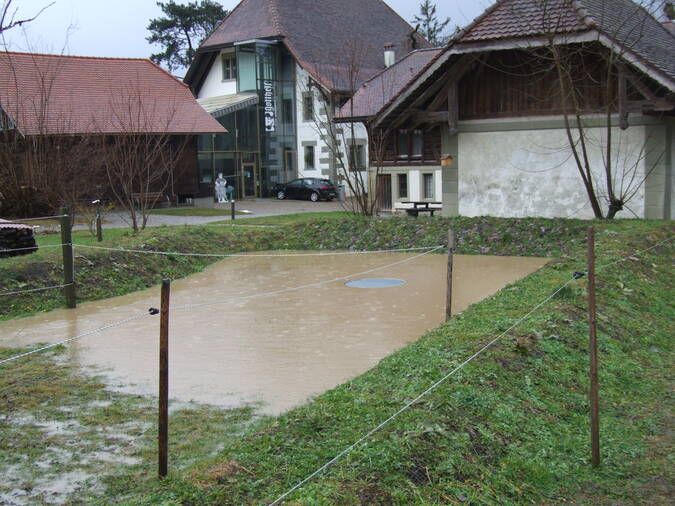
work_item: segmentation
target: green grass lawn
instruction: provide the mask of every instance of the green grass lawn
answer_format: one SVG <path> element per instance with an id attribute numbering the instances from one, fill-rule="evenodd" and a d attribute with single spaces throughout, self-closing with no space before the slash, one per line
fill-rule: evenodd
<path id="1" fill-rule="evenodd" d="M 319 220 L 340 220 L 351 219 L 357 216 L 354 213 L 346 211 L 336 211 L 334 212 L 314 212 L 290 214 L 264 217 L 248 218 L 245 221 L 241 220 L 236 224 L 243 225 L 257 225 L 284 226 L 295 225 L 313 222 Z M 225 220 L 211 223 L 213 224 L 230 224 L 232 221 Z"/>
<path id="2" fill-rule="evenodd" d="M 201 217 L 222 216 L 231 216 L 231 209 L 202 208 L 185 207 L 178 208 L 156 209 L 150 210 L 150 214 L 160 215 L 181 216 L 197 216 Z M 240 215 L 250 214 L 235 209 L 235 214 Z"/>
<path id="3" fill-rule="evenodd" d="M 134 236 L 128 232 L 107 236 L 104 245 L 169 251 L 216 252 L 297 249 L 390 249 L 444 244 L 449 226 L 456 230 L 457 253 L 549 256 L 555 259 L 538 272 L 502 290 L 382 361 L 372 370 L 277 418 L 256 420 L 250 411 L 238 413 L 202 408 L 174 414 L 171 474 L 167 480 L 157 481 L 151 426 L 131 427 L 137 463 L 95 469 L 106 488 L 87 487 L 69 497 L 70 502 L 142 504 L 268 504 L 397 411 L 543 300 L 577 271 L 585 271 L 585 232 L 590 222 L 596 225 L 599 266 L 627 257 L 625 261 L 598 272 L 602 466 L 594 471 L 590 466 L 587 393 L 588 367 L 585 280 L 577 280 L 483 355 L 380 430 L 330 468 L 289 497 L 289 504 L 669 504 L 674 494 L 672 439 L 673 401 L 673 337 L 675 240 L 644 253 L 634 254 L 674 235 L 673 223 L 630 220 L 595 222 L 572 220 L 465 218 L 404 218 L 374 219 L 329 215 L 311 218 L 275 217 L 280 228 L 194 227 L 158 227 Z M 47 356 L 37 356 L 10 374 L 0 374 L 0 399 L 8 416 L 0 424 L 0 473 L 19 468 L 37 481 L 40 467 L 30 463 L 54 461 L 44 448 L 31 443 L 44 437 L 33 420 L 75 420 L 93 433 L 46 441 L 57 448 L 77 439 L 75 461 L 53 465 L 69 472 L 90 464 L 87 456 L 105 443 L 95 432 L 139 420 L 152 424 L 151 405 L 145 400 L 118 396 Z M 180 277 L 204 268 L 215 259 L 99 252 L 81 249 L 77 261 L 79 300 L 94 300 L 154 285 L 163 277 Z M 32 256 L 10 264 L 0 260 L 0 288 L 59 280 L 58 262 Z M 61 306 L 60 295 L 47 293 L 0 301 L 0 318 L 18 317 Z M 19 350 L 1 350 L 5 357 Z M 112 404 L 101 408 L 101 397 Z"/>

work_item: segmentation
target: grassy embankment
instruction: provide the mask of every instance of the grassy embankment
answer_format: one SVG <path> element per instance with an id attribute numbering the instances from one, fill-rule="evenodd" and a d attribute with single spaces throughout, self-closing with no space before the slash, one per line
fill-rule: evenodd
<path id="1" fill-rule="evenodd" d="M 577 282 L 486 354 L 409 410 L 330 470 L 302 488 L 290 499 L 302 503 L 510 503 L 570 501 L 612 503 L 620 502 L 667 503 L 672 492 L 670 424 L 672 405 L 673 242 L 601 272 L 599 283 L 603 465 L 597 472 L 588 467 L 586 323 L 583 281 Z M 459 251 L 465 253 L 552 255 L 561 259 L 478 305 L 385 360 L 373 370 L 276 419 L 260 421 L 238 438 L 220 424 L 222 451 L 188 471 L 183 468 L 161 484 L 152 479 L 152 468 L 145 461 L 107 479 L 108 495 L 134 503 L 263 503 L 271 500 L 339 452 L 450 370 L 570 277 L 572 271 L 584 269 L 583 240 L 585 223 L 543 220 L 354 220 L 305 223 L 277 230 L 173 229 L 157 229 L 145 237 L 120 237 L 114 244 L 165 250 L 240 251 L 256 249 L 385 248 L 442 244 L 449 223 L 459 230 Z M 674 227 L 668 223 L 623 222 L 598 226 L 599 263 L 606 263 L 671 236 Z M 132 266 L 133 256 L 101 255 L 99 270 L 118 265 L 99 280 L 110 290 L 129 288 L 128 272 L 136 272 L 141 284 L 180 271 L 184 274 L 203 267 L 207 262 L 167 257 L 150 262 L 151 276 Z M 36 393 L 12 391 L 15 385 L 3 374 L 1 396 L 12 406 L 21 406 Z M 172 455 L 191 463 L 210 446 L 202 441 L 190 450 L 172 448 Z M 33 374 L 20 383 L 30 385 L 45 377 L 37 374 L 46 357 L 35 357 Z M 67 399 L 57 392 L 40 403 L 61 409 Z M 80 379 L 79 389 L 112 395 L 88 380 Z M 33 304 L 14 305 L 12 314 L 33 311 Z M 50 366 L 61 372 L 64 381 L 77 376 L 64 373 L 63 366 Z M 86 253 L 87 262 L 97 265 L 99 255 Z M 95 298 L 100 292 L 80 290 L 84 297 Z M 249 414 L 235 418 L 239 428 Z M 56 389 L 62 379 L 54 379 L 49 386 Z M 42 307 L 60 302 L 47 299 Z M 95 420 L 107 415 L 104 408 Z"/>

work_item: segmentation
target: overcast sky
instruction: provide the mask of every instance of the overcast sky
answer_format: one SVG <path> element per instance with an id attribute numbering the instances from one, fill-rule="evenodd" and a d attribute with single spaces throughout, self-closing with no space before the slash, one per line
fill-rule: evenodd
<path id="1" fill-rule="evenodd" d="M 145 39 L 149 20 L 162 14 L 154 0 L 53 0 L 53 4 L 49 7 L 34 21 L 26 25 L 24 29 L 15 29 L 7 32 L 6 39 L 11 50 L 69 54 L 89 56 L 124 57 L 147 57 L 160 48 L 149 45 Z M 482 12 L 492 0 L 437 0 L 438 17 L 451 17 L 451 25 L 466 25 Z M 31 17 L 42 8 L 50 4 L 52 0 L 14 0 L 13 4 L 18 10 L 18 18 Z M 419 10 L 419 2 L 415 0 L 386 0 L 409 23 Z M 221 0 L 221 4 L 229 11 L 238 4 L 238 0 Z"/>

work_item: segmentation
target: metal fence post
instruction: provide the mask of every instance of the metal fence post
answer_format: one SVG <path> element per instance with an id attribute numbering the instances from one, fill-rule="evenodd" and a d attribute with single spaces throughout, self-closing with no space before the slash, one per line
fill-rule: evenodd
<path id="1" fill-rule="evenodd" d="M 103 240 L 102 222 L 101 213 L 101 207 L 100 202 L 97 206 L 96 211 L 96 230 L 97 242 L 102 242 Z"/>

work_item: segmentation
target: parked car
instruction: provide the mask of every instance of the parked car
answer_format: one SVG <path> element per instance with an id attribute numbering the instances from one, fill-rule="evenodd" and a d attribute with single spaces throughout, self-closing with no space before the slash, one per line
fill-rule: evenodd
<path id="1" fill-rule="evenodd" d="M 285 184 L 276 184 L 275 189 L 276 197 L 281 200 L 288 198 L 293 199 L 308 199 L 313 202 L 323 199 L 327 201 L 330 201 L 337 197 L 337 191 L 335 186 L 329 179 L 307 178 L 300 178 Z"/>

